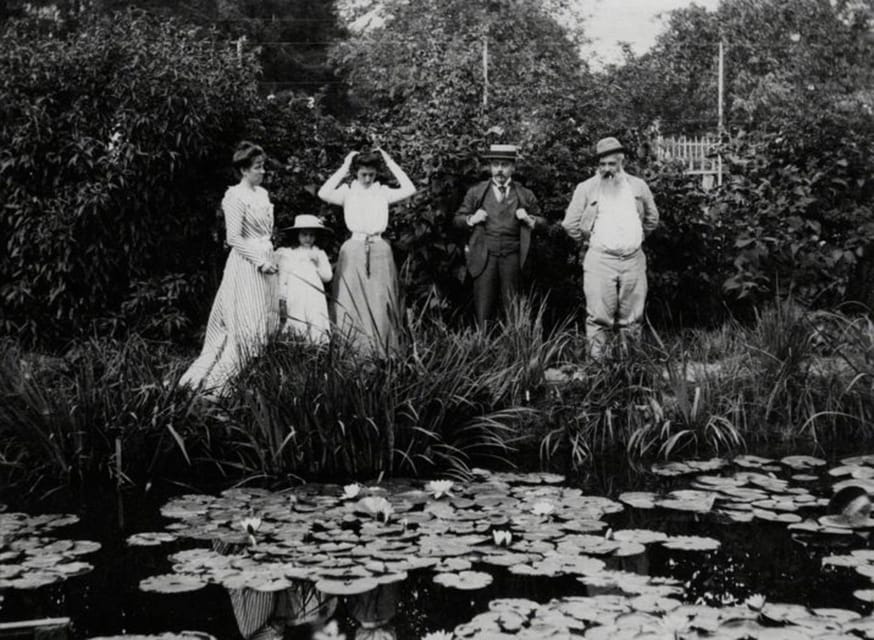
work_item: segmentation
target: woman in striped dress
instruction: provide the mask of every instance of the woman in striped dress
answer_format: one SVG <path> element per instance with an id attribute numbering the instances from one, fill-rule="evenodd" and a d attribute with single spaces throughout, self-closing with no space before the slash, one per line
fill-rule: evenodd
<path id="1" fill-rule="evenodd" d="M 261 147 L 249 142 L 242 142 L 233 155 L 233 164 L 242 177 L 238 184 L 228 188 L 222 202 L 226 226 L 226 238 L 231 250 L 227 260 L 221 283 L 213 304 L 207 325 L 204 345 L 200 355 L 182 377 L 179 383 L 217 395 L 225 391 L 227 384 L 264 345 L 278 322 L 278 311 L 275 307 L 275 267 L 271 239 L 273 227 L 273 206 L 265 189 L 260 186 L 264 176 L 265 153 Z"/>
<path id="2" fill-rule="evenodd" d="M 385 355 L 397 346 L 398 285 L 397 272 L 390 244 L 381 237 L 387 226 L 389 205 L 410 197 L 417 191 L 411 180 L 386 152 L 379 148 L 382 159 L 399 184 L 399 188 L 391 188 L 376 181 L 377 170 L 380 156 L 375 153 L 358 156 L 357 152 L 349 153 L 338 171 L 329 178 L 319 190 L 318 195 L 325 202 L 343 207 L 345 223 L 352 235 L 341 247 L 335 273 L 333 288 L 334 315 L 338 331 L 349 338 L 358 353 Z M 355 177 L 350 184 L 341 182 L 351 171 Z"/>

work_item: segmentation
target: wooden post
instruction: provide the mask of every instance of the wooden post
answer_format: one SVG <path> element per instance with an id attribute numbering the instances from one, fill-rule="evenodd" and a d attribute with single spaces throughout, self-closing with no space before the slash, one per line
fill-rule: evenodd
<path id="1" fill-rule="evenodd" d="M 721 142 L 724 128 L 724 115 L 723 111 L 724 93 L 724 44 L 722 40 L 719 43 L 718 74 L 718 142 L 721 146 Z M 717 155 L 717 185 L 723 185 L 721 150 Z"/>

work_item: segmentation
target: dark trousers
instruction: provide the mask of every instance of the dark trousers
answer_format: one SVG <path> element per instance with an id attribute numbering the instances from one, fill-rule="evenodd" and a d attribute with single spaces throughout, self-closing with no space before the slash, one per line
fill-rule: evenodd
<path id="1" fill-rule="evenodd" d="M 489 253 L 486 265 L 482 273 L 473 280 L 473 294 L 477 323 L 481 328 L 494 316 L 497 301 L 499 294 L 505 311 L 520 288 L 521 276 L 520 257 L 518 252 L 499 256 Z"/>

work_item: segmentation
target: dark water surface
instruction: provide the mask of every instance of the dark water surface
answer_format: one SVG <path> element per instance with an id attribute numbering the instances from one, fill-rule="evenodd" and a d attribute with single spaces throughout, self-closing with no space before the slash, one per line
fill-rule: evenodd
<path id="1" fill-rule="evenodd" d="M 146 495 L 130 490 L 120 495 L 93 496 L 78 505 L 57 500 L 50 507 L 32 508 L 12 504 L 9 508 L 33 513 L 64 512 L 79 514 L 80 522 L 52 533 L 57 538 L 96 540 L 103 548 L 82 558 L 95 566 L 92 572 L 35 590 L 5 590 L 0 607 L 0 621 L 67 616 L 73 620 L 75 639 L 126 633 L 156 633 L 185 630 L 203 631 L 222 639 L 236 640 L 241 637 L 227 590 L 212 584 L 198 591 L 176 594 L 145 593 L 138 586 L 141 579 L 173 571 L 168 555 L 183 549 L 209 546 L 205 542 L 182 540 L 153 547 L 130 547 L 125 540 L 132 533 L 163 530 L 170 522 L 158 512 L 169 496 Z M 872 606 L 853 597 L 853 590 L 870 588 L 872 581 L 848 569 L 822 569 L 821 557 L 843 552 L 841 544 L 861 549 L 870 546 L 866 537 L 830 538 L 827 544 L 800 544 L 784 525 L 755 520 L 751 523 L 721 523 L 711 516 L 658 508 L 645 510 L 626 507 L 623 512 L 604 516 L 611 529 L 651 529 L 674 535 L 710 536 L 723 542 L 718 550 L 709 552 L 677 551 L 649 544 L 645 553 L 629 558 L 607 558 L 608 567 L 654 576 L 675 577 L 683 582 L 683 601 L 717 606 L 741 603 L 752 594 L 763 594 L 770 601 L 849 609 L 868 615 Z M 590 595 L 595 591 L 572 577 L 532 577 L 515 575 L 500 567 L 475 565 L 473 570 L 491 572 L 495 580 L 489 587 L 475 591 L 457 591 L 433 583 L 433 569 L 411 571 L 409 579 L 393 588 L 395 610 L 391 623 L 399 639 L 417 639 L 436 629 L 449 631 L 487 609 L 494 598 L 527 598 L 541 603 L 562 596 Z M 688 486 L 689 478 L 667 478 L 625 469 L 620 473 L 597 473 L 570 483 L 590 494 L 616 498 L 624 490 L 648 490 L 660 492 Z M 350 640 L 358 623 L 349 614 L 348 600 L 340 597 L 336 617 Z M 810 491 L 823 497 L 830 494 L 830 479 L 826 474 Z M 310 637 L 309 629 L 290 629 L 285 637 Z"/>

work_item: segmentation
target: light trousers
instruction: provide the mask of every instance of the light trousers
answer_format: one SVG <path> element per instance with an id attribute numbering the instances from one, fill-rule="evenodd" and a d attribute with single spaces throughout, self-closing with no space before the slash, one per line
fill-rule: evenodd
<path id="1" fill-rule="evenodd" d="M 627 256 L 616 256 L 591 247 L 587 252 L 583 263 L 584 279 L 584 292 L 587 310 L 586 331 L 590 355 L 597 360 L 603 356 L 608 339 L 617 333 L 623 342 L 639 338 L 647 291 L 646 256 L 641 249 Z"/>

